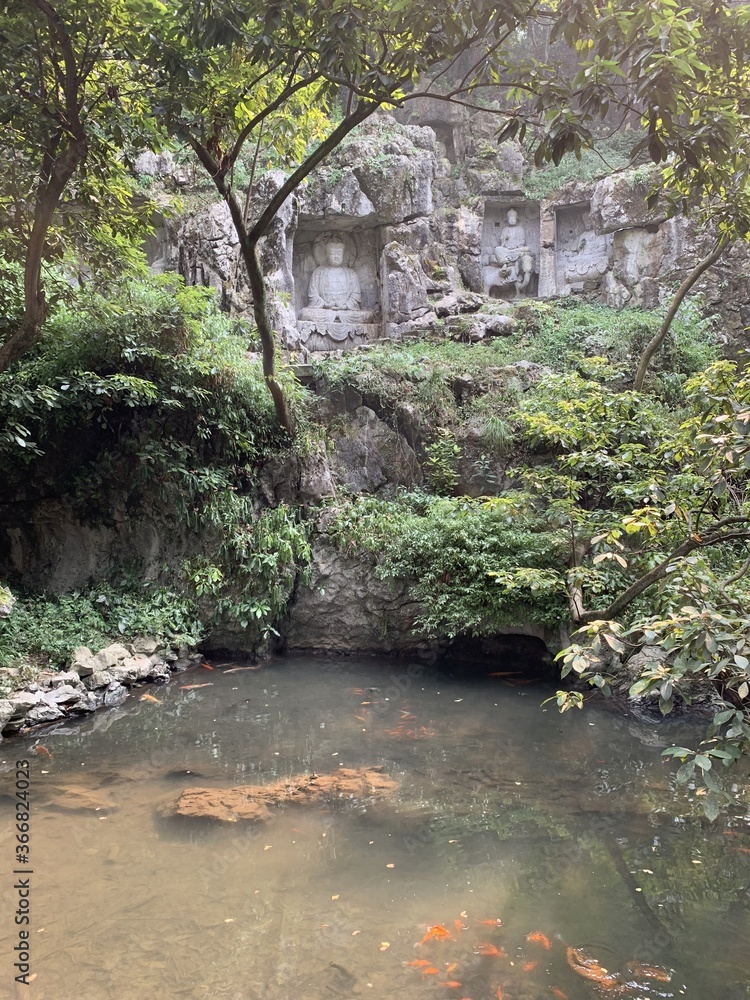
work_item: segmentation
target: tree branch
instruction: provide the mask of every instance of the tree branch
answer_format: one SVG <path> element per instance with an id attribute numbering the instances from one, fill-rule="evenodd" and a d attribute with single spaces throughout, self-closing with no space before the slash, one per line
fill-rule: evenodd
<path id="1" fill-rule="evenodd" d="M 303 78 L 292 85 L 287 85 L 281 93 L 260 112 L 240 131 L 229 155 L 225 158 L 227 167 L 233 165 L 239 156 L 246 140 L 258 124 L 262 123 L 287 100 L 295 93 L 320 79 L 321 74 L 317 73 L 309 77 Z"/>
<path id="2" fill-rule="evenodd" d="M 270 201 L 248 234 L 248 240 L 255 245 L 264 234 L 278 211 L 289 196 L 299 185 L 357 125 L 364 121 L 381 105 L 382 101 L 362 102 L 356 110 L 341 123 L 287 179 Z"/>
<path id="3" fill-rule="evenodd" d="M 730 541 L 750 539 L 750 530 L 748 530 L 748 518 L 728 518 L 716 523 L 712 532 L 703 536 L 692 536 L 684 541 L 662 562 L 637 580 L 605 609 L 598 611 L 585 611 L 575 621 L 579 624 L 585 624 L 598 620 L 611 620 L 617 618 L 622 611 L 639 596 L 666 576 L 669 568 L 675 560 L 683 558 L 695 550 Z M 717 528 L 743 524 L 747 530 L 713 533 Z"/>
<path id="4" fill-rule="evenodd" d="M 641 391 L 652 358 L 666 337 L 672 322 L 683 300 L 695 283 L 708 268 L 717 261 L 731 241 L 727 236 L 721 235 L 710 252 L 702 259 L 683 281 L 675 295 L 658 331 L 645 347 L 639 362 L 634 382 L 634 391 Z"/>

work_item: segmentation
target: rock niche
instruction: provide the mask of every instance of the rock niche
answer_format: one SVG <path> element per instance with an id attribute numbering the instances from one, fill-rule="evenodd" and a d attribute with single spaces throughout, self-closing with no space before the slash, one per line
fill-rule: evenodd
<path id="1" fill-rule="evenodd" d="M 380 308 L 374 235 L 370 232 L 322 231 L 312 228 L 298 232 L 295 242 L 293 270 L 295 282 L 295 307 L 300 345 L 311 351 L 343 349 L 376 340 L 380 332 Z"/>

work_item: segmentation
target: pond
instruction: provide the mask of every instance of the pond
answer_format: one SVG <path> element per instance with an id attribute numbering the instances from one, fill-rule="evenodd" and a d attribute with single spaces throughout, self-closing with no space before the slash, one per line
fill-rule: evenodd
<path id="1" fill-rule="evenodd" d="M 0 886 L 0 997 L 40 1000 L 144 1000 L 152 998 L 255 1000 L 387 1000 L 499 1000 L 695 997 L 741 1000 L 750 981 L 750 816 L 738 807 L 711 825 L 701 818 L 698 795 L 675 790 L 672 772 L 659 757 L 664 746 L 699 738 L 697 724 L 642 722 L 600 703 L 560 717 L 553 704 L 540 707 L 553 690 L 513 672 L 513 665 L 479 671 L 375 660 L 276 659 L 254 670 L 223 663 L 174 675 L 169 687 L 137 689 L 123 706 L 0 746 Z M 265 822 L 225 822 L 174 815 L 174 805 L 186 789 L 275 784 L 281 779 L 377 766 L 397 787 L 382 794 L 272 804 Z M 13 791 L 17 759 L 31 761 L 30 874 L 16 875 Z M 20 899 L 16 881 L 30 880 L 30 987 L 14 983 L 19 928 L 12 920 Z M 30 751 L 40 739 L 52 757 Z"/>

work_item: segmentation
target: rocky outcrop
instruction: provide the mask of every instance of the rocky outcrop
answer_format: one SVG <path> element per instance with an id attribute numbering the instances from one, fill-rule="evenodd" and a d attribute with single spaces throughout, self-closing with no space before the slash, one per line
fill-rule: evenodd
<path id="1" fill-rule="evenodd" d="M 114 643 L 95 653 L 86 647 L 79 647 L 71 654 L 69 669 L 63 672 L 43 670 L 33 680 L 0 702 L 0 738 L 42 724 L 58 721 L 70 715 L 88 713 L 102 706 L 113 707 L 126 700 L 132 687 L 145 682 L 162 683 L 167 681 L 172 671 L 184 669 L 201 657 L 180 657 L 174 650 L 161 647 L 155 638 L 141 637 L 130 643 Z"/>
<path id="2" fill-rule="evenodd" d="M 413 627 L 421 606 L 411 597 L 412 587 L 408 581 L 380 580 L 376 575 L 371 562 L 354 554 L 341 554 L 322 534 L 314 541 L 309 583 L 299 588 L 281 630 L 286 650 L 350 653 L 360 651 L 383 653 L 401 653 L 424 649 L 428 643 Z"/>
<path id="3" fill-rule="evenodd" d="M 337 482 L 356 493 L 376 492 L 383 486 L 414 486 L 422 481 L 421 469 L 415 453 L 402 435 L 395 432 L 368 407 L 363 405 L 356 409 L 353 420 L 334 436 L 330 463 Z"/>
<path id="4" fill-rule="evenodd" d="M 612 687 L 617 695 L 627 699 L 628 706 L 637 717 L 661 718 L 658 694 L 630 695 L 630 688 L 648 668 L 664 663 L 670 659 L 670 652 L 660 647 L 647 645 L 642 647 L 622 664 L 617 657 L 613 657 L 614 674 L 616 679 Z M 688 676 L 675 684 L 674 707 L 673 711 L 675 715 L 683 714 L 689 705 L 689 713 L 711 717 L 725 705 L 713 682 L 706 676 Z"/>
<path id="5" fill-rule="evenodd" d="M 4 577 L 25 590 L 58 593 L 87 588 L 92 580 L 100 580 L 111 567 L 131 562 L 140 566 L 144 576 L 156 577 L 165 562 L 179 565 L 187 556 L 196 539 L 189 540 L 186 532 L 181 536 L 155 516 L 132 516 L 121 497 L 114 497 L 106 521 L 86 521 L 72 504 L 60 500 L 30 499 L 7 504 L 0 528 L 0 560 Z"/>

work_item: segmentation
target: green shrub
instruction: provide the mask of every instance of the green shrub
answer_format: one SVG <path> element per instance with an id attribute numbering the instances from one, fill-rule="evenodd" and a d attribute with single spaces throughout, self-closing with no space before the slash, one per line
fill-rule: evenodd
<path id="1" fill-rule="evenodd" d="M 421 603 L 419 625 L 433 635 L 489 634 L 520 621 L 554 626 L 566 617 L 564 568 L 568 557 L 568 536 L 548 517 L 540 517 L 527 494 L 511 493 L 497 499 L 439 498 L 416 491 L 388 501 L 365 497 L 334 507 L 327 531 L 343 550 L 371 554 L 379 576 L 414 579 L 413 594 Z"/>
<path id="2" fill-rule="evenodd" d="M 172 590 L 145 580 L 137 585 L 137 589 L 118 588 L 103 584 L 87 592 L 78 591 L 58 596 L 32 595 L 20 596 L 10 616 L 0 619 L 0 666 L 17 666 L 25 662 L 62 667 L 76 646 L 87 646 L 95 651 L 116 640 L 126 641 L 140 635 L 149 635 L 167 643 L 195 645 L 203 633 L 193 602 Z"/>
<path id="3" fill-rule="evenodd" d="M 308 557 L 306 537 L 295 516 L 285 508 L 258 514 L 255 497 L 258 470 L 267 456 L 289 445 L 278 425 L 260 364 L 247 358 L 244 330 L 218 311 L 212 290 L 186 286 L 175 274 L 121 282 L 105 294 L 89 288 L 76 298 L 75 308 L 62 304 L 55 311 L 39 351 L 14 372 L 0 375 L 0 455 L 5 463 L 5 490 L 35 482 L 51 482 L 57 495 L 67 496 L 85 521 L 108 520 L 115 504 L 124 504 L 130 515 L 156 517 L 178 533 L 205 533 L 216 552 L 212 610 L 220 618 L 230 617 L 261 632 L 271 626 L 285 602 L 298 565 L 304 566 Z M 189 599 L 207 596 L 201 564 L 186 569 L 182 579 Z M 302 399 L 290 373 L 281 371 L 293 408 Z"/>
<path id="4" fill-rule="evenodd" d="M 425 479 L 433 491 L 439 495 L 451 495 L 454 491 L 459 479 L 457 464 L 461 454 L 461 448 L 456 442 L 454 435 L 446 429 L 440 428 L 437 433 L 435 440 L 426 447 L 426 459 L 424 463 Z"/>

